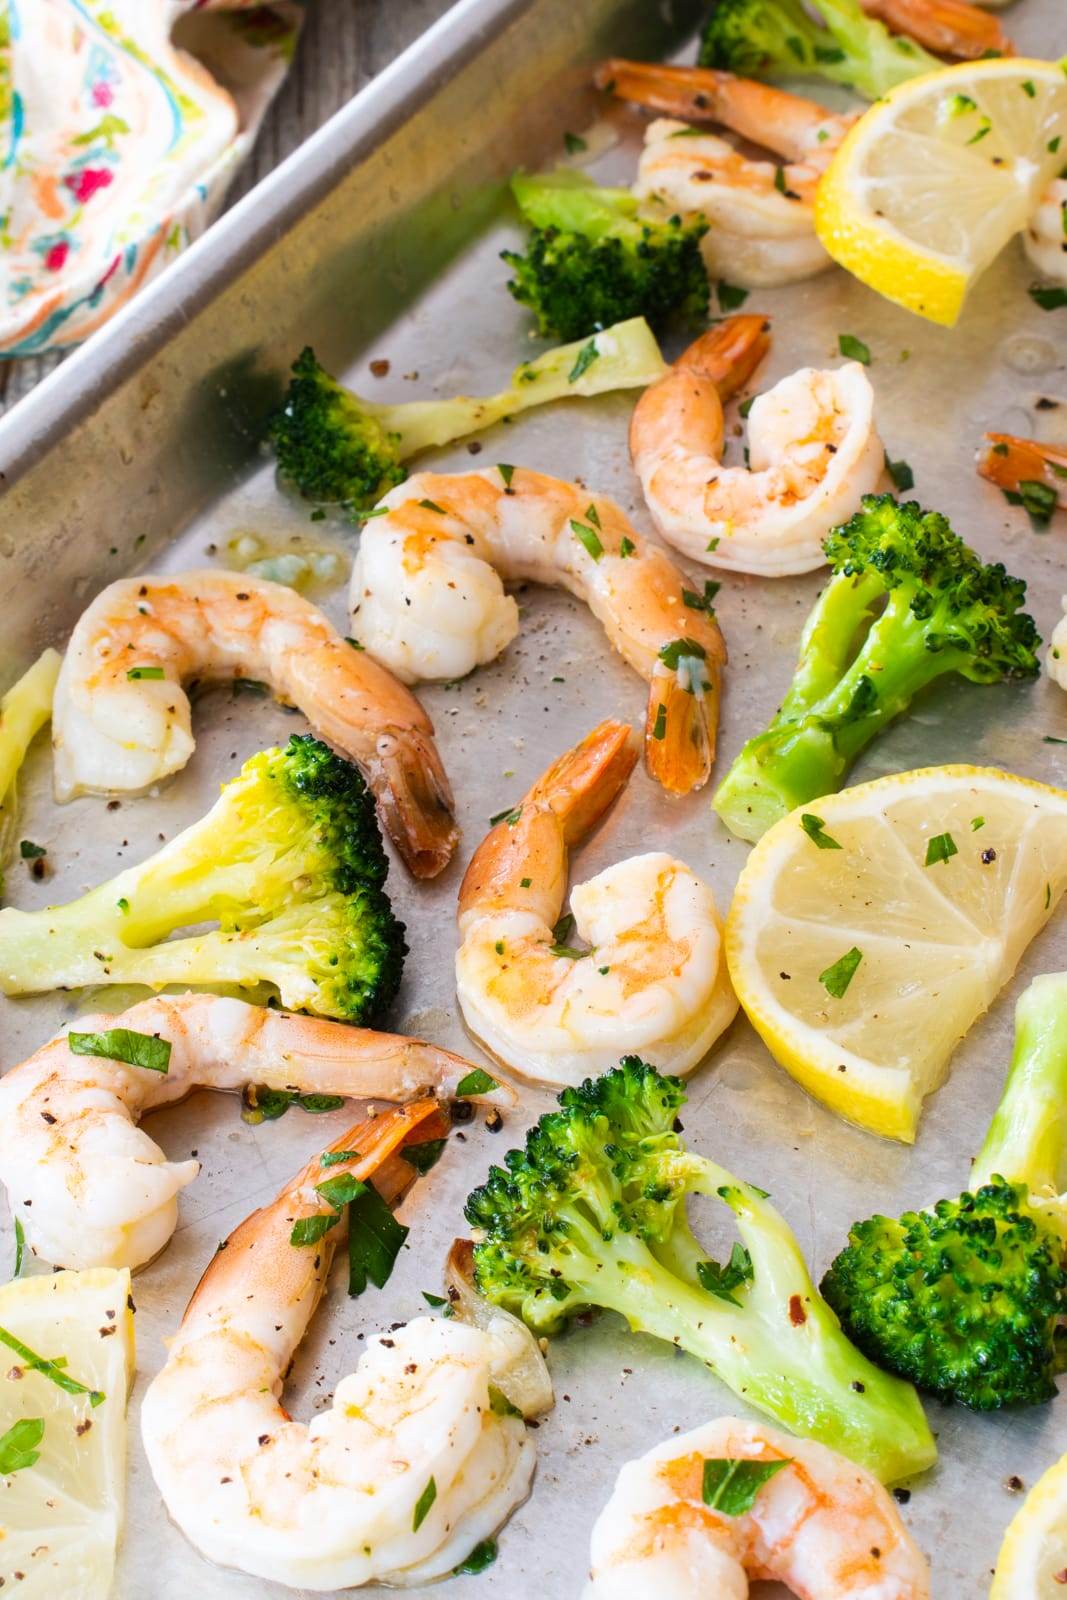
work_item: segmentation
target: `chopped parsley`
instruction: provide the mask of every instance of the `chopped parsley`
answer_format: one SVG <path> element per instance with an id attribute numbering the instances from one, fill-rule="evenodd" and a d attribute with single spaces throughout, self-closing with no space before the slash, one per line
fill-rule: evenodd
<path id="1" fill-rule="evenodd" d="M 296 1219 L 291 1230 L 290 1244 L 297 1247 L 307 1247 L 317 1244 L 340 1220 L 340 1213 L 336 1211 L 332 1213 L 319 1213 Z"/>
<path id="2" fill-rule="evenodd" d="M 853 359 L 865 365 L 871 365 L 871 356 L 869 348 L 865 343 L 854 336 L 846 333 L 838 336 L 838 345 L 840 354 L 847 359 Z"/>
<path id="3" fill-rule="evenodd" d="M 583 138 L 567 130 L 563 136 L 563 140 L 567 153 L 572 155 L 581 153 L 587 150 L 587 143 Z"/>
<path id="4" fill-rule="evenodd" d="M 619 551 L 620 557 L 625 559 L 633 554 L 636 547 L 633 541 L 627 536 L 623 536 L 620 545 Z"/>
<path id="5" fill-rule="evenodd" d="M 127 670 L 126 676 L 128 680 L 162 680 L 165 676 L 163 668 L 158 666 L 136 666 Z"/>
<path id="6" fill-rule="evenodd" d="M 417 502 L 420 507 L 441 515 L 446 515 L 445 510 L 437 503 L 427 498 L 424 498 Z"/>
<path id="7" fill-rule="evenodd" d="M 885 467 L 896 489 L 901 492 L 911 490 L 915 484 L 914 474 L 908 462 L 903 460 L 893 461 L 886 452 L 885 457 Z"/>
<path id="8" fill-rule="evenodd" d="M 664 740 L 666 729 L 666 704 L 660 703 L 657 708 L 656 716 L 652 730 L 652 738 L 658 741 Z"/>
<path id="9" fill-rule="evenodd" d="M 328 1167 L 359 1158 L 359 1152 L 354 1150 L 325 1151 L 320 1158 L 320 1166 Z"/>
<path id="10" fill-rule="evenodd" d="M 720 1264 L 711 1260 L 698 1263 L 696 1271 L 701 1285 L 710 1293 L 735 1305 L 741 1304 L 732 1291 L 752 1280 L 754 1275 L 750 1254 L 741 1243 L 734 1243 L 728 1263 Z"/>
<path id="11" fill-rule="evenodd" d="M 10 1475 L 17 1471 L 33 1466 L 39 1458 L 39 1451 L 35 1448 L 42 1440 L 46 1428 L 42 1418 L 20 1418 L 0 1438 L 0 1475 Z"/>
<path id="12" fill-rule="evenodd" d="M 706 1505 L 729 1516 L 741 1516 L 749 1511 L 763 1485 L 791 1462 L 789 1458 L 774 1460 L 732 1459 L 705 1459 L 703 1464 L 702 1499 Z"/>
<path id="13" fill-rule="evenodd" d="M 455 1092 L 457 1098 L 464 1098 L 469 1096 L 485 1094 L 499 1087 L 498 1082 L 481 1068 L 474 1068 L 458 1082 Z"/>
<path id="14" fill-rule="evenodd" d="M 599 561 L 604 553 L 604 547 L 595 529 L 574 519 L 570 519 L 570 527 L 590 556 L 595 561 Z"/>
<path id="15" fill-rule="evenodd" d="M 833 998 L 842 998 L 849 987 L 857 969 L 863 958 L 862 953 L 857 947 L 853 947 L 820 974 L 818 980 Z"/>
<path id="16" fill-rule="evenodd" d="M 1051 311 L 1067 307 L 1067 286 L 1050 286 L 1034 284 L 1029 287 L 1028 293 L 1035 304 L 1045 311 Z"/>
<path id="17" fill-rule="evenodd" d="M 20 1218 L 16 1216 L 14 1220 L 15 1253 L 13 1277 L 18 1278 L 21 1274 L 24 1254 L 25 1238 L 23 1226 Z"/>
<path id="18" fill-rule="evenodd" d="M 348 1246 L 349 1266 L 348 1295 L 357 1296 L 365 1290 L 368 1280 L 379 1288 L 383 1288 L 390 1276 L 400 1250 L 410 1230 L 398 1222 L 389 1206 L 372 1185 L 367 1185 L 361 1194 L 351 1201 L 348 1208 L 349 1224 Z"/>
<path id="19" fill-rule="evenodd" d="M 682 593 L 683 603 L 687 608 L 704 612 L 710 615 L 714 612 L 713 602 L 721 588 L 721 583 L 709 580 L 705 580 L 703 596 L 683 586 Z"/>
<path id="20" fill-rule="evenodd" d="M 170 1041 L 155 1035 L 148 1035 L 124 1028 L 115 1028 L 101 1032 L 70 1032 L 66 1038 L 72 1054 L 99 1057 L 163 1073 L 168 1071 L 172 1047 Z"/>
<path id="21" fill-rule="evenodd" d="M 489 823 L 491 827 L 506 821 L 509 826 L 515 826 L 520 818 L 522 808 L 520 806 L 503 810 L 489 817 Z"/>
<path id="22" fill-rule="evenodd" d="M 505 485 L 505 490 L 510 490 L 515 469 L 514 465 L 508 464 L 498 464 L 497 469 Z"/>
<path id="23" fill-rule="evenodd" d="M 496 1541 L 490 1538 L 479 1542 L 453 1571 L 453 1575 L 480 1575 L 497 1560 L 498 1551 Z"/>
<path id="24" fill-rule="evenodd" d="M 839 842 L 824 832 L 825 826 L 823 819 L 813 814 L 803 813 L 800 820 L 803 830 L 815 845 L 822 850 L 838 850 L 842 848 Z"/>
<path id="25" fill-rule="evenodd" d="M 426 1173 L 437 1163 L 444 1151 L 446 1140 L 442 1138 L 404 1146 L 399 1153 L 420 1175 Z"/>
<path id="26" fill-rule="evenodd" d="M 946 832 L 932 837 L 928 841 L 924 865 L 928 867 L 940 863 L 946 863 L 953 857 L 958 854 L 958 848 L 950 833 Z"/>
<path id="27" fill-rule="evenodd" d="M 724 312 L 729 312 L 737 309 L 742 306 L 748 297 L 749 290 L 720 280 L 717 285 L 717 296 L 720 309 Z"/>
<path id="28" fill-rule="evenodd" d="M 47 853 L 46 847 L 41 846 L 32 841 L 24 839 L 20 841 L 19 848 L 20 857 L 24 860 L 32 860 L 44 857 Z"/>
<path id="29" fill-rule="evenodd" d="M 17 1354 L 25 1365 L 40 1373 L 65 1392 L 74 1395 L 87 1395 L 91 1406 L 95 1408 L 105 1400 L 104 1392 L 91 1389 L 68 1375 L 64 1370 L 60 1360 L 52 1360 L 41 1357 L 5 1328 L 0 1327 L 0 1342 Z"/>
<path id="30" fill-rule="evenodd" d="M 434 1503 L 437 1495 L 435 1479 L 431 1476 L 426 1486 L 415 1505 L 412 1527 L 412 1532 L 417 1532 Z"/>
<path id="31" fill-rule="evenodd" d="M 598 358 L 600 353 L 598 349 L 595 336 L 593 337 L 579 350 L 572 368 L 568 375 L 567 382 L 572 384 L 579 380 L 589 368 Z"/>

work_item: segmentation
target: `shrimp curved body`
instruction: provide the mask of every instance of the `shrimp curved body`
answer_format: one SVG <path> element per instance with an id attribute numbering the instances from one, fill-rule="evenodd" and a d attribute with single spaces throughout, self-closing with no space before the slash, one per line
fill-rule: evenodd
<path id="1" fill-rule="evenodd" d="M 1029 221 L 1023 235 L 1025 250 L 1031 262 L 1042 275 L 1060 283 L 1067 283 L 1067 178 L 1060 178 L 1053 181 L 1045 192 L 1040 205 Z"/>
<path id="2" fill-rule="evenodd" d="M 693 1069 L 733 1018 L 738 1006 L 723 960 L 721 925 L 711 890 L 683 863 L 659 851 L 621 861 L 571 890 L 570 903 L 576 933 L 592 947 L 587 952 L 563 954 L 554 931 L 566 894 L 568 849 L 594 827 L 625 784 L 634 760 L 629 726 L 606 721 L 560 759 L 533 785 L 515 812 L 493 829 L 473 856 L 460 891 L 457 990 L 467 1028 L 496 1056 L 523 1076 L 554 1086 L 575 1085 L 615 1064 L 623 1053 L 637 1052 L 664 1072 L 683 1074 Z"/>
<path id="3" fill-rule="evenodd" d="M 645 752 L 649 770 L 670 792 L 685 793 L 707 781 L 714 758 L 720 684 L 727 650 L 713 616 L 664 552 L 641 537 L 613 502 L 570 483 L 521 468 L 491 469 L 459 475 L 418 474 L 393 490 L 380 502 L 383 513 L 364 526 L 350 593 L 353 632 L 368 652 L 405 681 L 458 678 L 497 657 L 518 632 L 518 608 L 503 582 L 533 581 L 563 587 L 586 603 L 620 653 L 648 682 Z"/>
<path id="4" fill-rule="evenodd" d="M 870 1473 L 825 1446 L 779 1432 L 765 1424 L 724 1417 L 670 1440 L 623 1467 L 611 1498 L 595 1524 L 591 1544 L 592 1576 L 582 1600 L 700 1600 L 746 1600 L 750 1580 L 778 1580 L 802 1600 L 930 1600 L 929 1566 L 905 1529 L 890 1494 Z M 731 1516 L 704 1503 L 702 1491 L 705 1461 L 789 1462 L 761 1485 L 749 1511 Z"/>
<path id="5" fill-rule="evenodd" d="M 749 465 L 723 467 L 724 400 L 752 370 L 768 346 L 763 318 L 745 315 L 728 318 L 696 341 L 661 379 L 644 392 L 634 412 L 630 430 L 631 454 L 651 514 L 662 536 L 684 554 L 730 570 L 768 576 L 804 573 L 824 564 L 823 541 L 830 528 L 848 519 L 859 507 L 862 497 L 875 489 L 884 469 L 885 450 L 875 428 L 873 391 L 862 365 L 852 361 L 835 370 L 800 369 L 754 399 L 748 414 Z"/>
<path id="6" fill-rule="evenodd" d="M 241 1223 L 209 1265 L 169 1346 L 168 1361 L 146 1391 L 141 1411 L 142 1436 L 151 1469 L 169 1514 L 195 1546 L 215 1562 L 302 1589 L 329 1592 L 380 1580 L 401 1587 L 445 1576 L 526 1497 L 534 1466 L 534 1449 L 521 1417 L 494 1410 L 490 1389 L 496 1364 L 508 1354 L 491 1333 L 454 1321 L 424 1317 L 368 1342 L 355 1371 L 340 1381 L 331 1406 L 306 1424 L 291 1419 L 281 1404 L 284 1376 L 319 1301 L 345 1223 L 341 1218 L 309 1249 L 290 1242 L 295 1222 L 330 1211 L 315 1185 L 347 1174 L 394 1201 L 415 1173 L 397 1152 L 414 1133 L 419 1142 L 447 1131 L 447 1119 L 432 1100 L 383 1114 L 348 1131 L 327 1153 L 360 1152 L 324 1167 L 319 1154 L 269 1204 Z"/>
<path id="7" fill-rule="evenodd" d="M 138 1124 L 140 1117 L 201 1087 L 238 1091 L 251 1082 L 274 1088 L 364 1098 L 405 1100 L 425 1088 L 450 1097 L 471 1065 L 448 1051 L 411 1038 L 365 1030 L 318 1018 L 276 1011 L 208 993 L 147 999 L 118 1016 L 92 1015 L 74 1024 L 77 1032 L 100 1033 L 115 1026 L 168 1041 L 172 1048 L 165 1073 L 94 1055 L 74 1054 L 64 1033 L 0 1078 L 0 1177 L 33 1251 L 46 1262 L 67 1267 L 137 1267 L 153 1259 L 168 1243 L 177 1221 L 177 1195 L 200 1172 L 198 1160 L 172 1162 Z M 510 1091 L 499 1089 L 494 1097 L 512 1098 Z"/>
<path id="8" fill-rule="evenodd" d="M 643 198 L 655 198 L 684 216 L 703 216 L 711 224 L 701 246 L 710 277 L 748 288 L 773 287 L 808 278 L 833 264 L 814 232 L 814 198 L 819 179 L 855 118 L 826 111 L 814 102 L 769 85 L 712 69 L 659 66 L 611 59 L 598 70 L 595 80 L 622 98 L 668 113 L 647 128 L 634 191 Z M 690 125 L 694 123 L 716 123 L 783 158 L 785 163 L 749 158 L 722 137 Z"/>
<path id="9" fill-rule="evenodd" d="M 433 876 L 447 864 L 457 841 L 450 788 L 433 741 L 433 724 L 408 689 L 346 642 L 318 609 L 287 586 L 241 573 L 207 570 L 173 576 L 122 579 L 100 592 L 76 625 L 57 684 L 53 720 L 56 794 L 63 801 L 84 793 L 117 794 L 138 792 L 184 767 L 194 749 L 189 700 L 181 685 L 190 678 L 251 679 L 268 683 L 279 699 L 299 707 L 318 734 L 359 765 L 378 801 L 384 824 L 411 870 L 419 877 Z"/>

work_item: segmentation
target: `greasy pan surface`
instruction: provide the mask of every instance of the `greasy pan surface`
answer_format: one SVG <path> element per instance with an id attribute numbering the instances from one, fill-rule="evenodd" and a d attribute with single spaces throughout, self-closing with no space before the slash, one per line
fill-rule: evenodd
<path id="1" fill-rule="evenodd" d="M 636 0 L 484 0 L 465 4 L 249 198 L 97 342 L 71 359 L 0 427 L 0 550 L 6 595 L 0 664 L 4 684 L 47 642 L 60 643 L 87 599 L 108 579 L 142 567 L 174 571 L 205 563 L 246 532 L 352 550 L 352 532 L 280 493 L 254 442 L 287 362 L 304 341 L 375 400 L 498 387 L 527 348 L 526 317 L 509 299 L 498 251 L 518 235 L 501 204 L 499 179 L 518 161 L 533 166 L 560 156 L 562 129 L 585 130 L 599 109 L 582 86 L 583 68 L 604 53 L 653 55 L 679 47 L 696 8 L 680 5 L 671 23 Z M 942 510 L 981 552 L 1029 578 L 1031 609 L 1047 639 L 1065 583 L 1063 516 L 1043 535 L 972 472 L 973 451 L 985 427 L 1067 441 L 1067 315 L 1039 311 L 1024 293 L 1032 274 L 1014 245 L 980 284 L 955 331 L 935 329 L 889 306 L 838 272 L 747 301 L 773 319 L 773 342 L 758 388 L 804 364 L 836 364 L 838 334 L 850 333 L 870 345 L 879 427 L 891 456 L 911 463 L 919 499 Z M 739 1019 L 692 1080 L 686 1139 L 773 1192 L 819 1276 L 855 1218 L 957 1192 L 994 1105 L 1010 1050 L 1012 1001 L 1032 975 L 1067 965 L 1063 912 L 1029 952 L 1007 992 L 963 1043 L 910 1151 L 852 1129 L 807 1098 Z M 582 607 L 555 592 L 526 591 L 521 635 L 500 661 L 456 686 L 423 691 L 456 792 L 463 845 L 443 878 L 418 886 L 397 865 L 390 886 L 413 948 L 392 1025 L 481 1058 L 457 1019 L 451 971 L 455 897 L 464 865 L 492 814 L 516 798 L 552 757 L 608 714 L 640 719 L 645 693 Z M 553 1343 L 557 1409 L 540 1427 L 535 1492 L 502 1534 L 500 1560 L 485 1576 L 454 1579 L 449 1595 L 565 1600 L 583 1581 L 590 1529 L 622 1463 L 671 1433 L 740 1407 L 697 1363 L 604 1317 Z M 138 1399 L 216 1242 L 353 1118 L 351 1110 L 246 1127 L 233 1100 L 203 1094 L 152 1119 L 151 1133 L 175 1159 L 197 1150 L 205 1170 L 182 1197 L 180 1226 L 167 1252 L 136 1280 L 139 1374 L 130 1414 L 130 1505 L 116 1591 L 127 1600 L 280 1596 L 288 1591 L 210 1567 L 167 1521 L 140 1452 Z M 247 755 L 303 725 L 270 702 L 215 689 L 196 704 L 197 753 L 186 771 L 156 794 L 109 810 L 97 799 L 53 807 L 47 748 L 36 747 L 22 787 L 19 835 L 46 844 L 55 874 L 41 885 L 13 863 L 7 894 L 23 908 L 73 896 L 198 817 Z M 985 1417 L 929 1406 L 942 1457 L 904 1512 L 932 1563 L 938 1600 L 983 1595 L 1003 1529 L 1019 1503 L 1004 1485 L 1013 1473 L 1029 1486 L 1064 1446 L 1064 1400 L 1022 1415 Z M 466 1193 L 549 1101 L 529 1088 L 497 1136 L 473 1122 L 402 1208 L 413 1233 L 386 1290 L 349 1302 L 339 1280 L 318 1314 L 287 1391 L 293 1415 L 309 1417 L 357 1359 L 363 1334 L 425 1311 L 420 1289 L 435 1291 Z M 1047 782 L 1067 782 L 1065 749 L 1042 738 L 1067 735 L 1067 698 L 1045 679 L 1030 687 L 942 686 L 877 743 L 855 772 L 856 779 L 948 760 L 1001 766 Z M 799 626 L 819 586 L 818 576 L 776 582 L 728 577 L 716 605 L 731 650 L 718 772 L 776 706 L 792 671 Z M 583 481 L 617 497 L 642 530 L 650 529 L 625 450 L 628 398 L 537 412 L 484 439 L 479 464 L 501 459 Z M 637 850 L 668 847 L 709 878 L 724 912 L 748 847 L 726 835 L 703 795 L 671 802 L 638 769 L 619 805 L 575 863 L 579 878 Z M 13 1066 L 80 1008 L 77 996 L 0 1002 L 0 1066 Z M 1060 0 L 1023 0 L 1009 19 L 1019 49 L 1045 55 L 1067 48 Z M 615 108 L 593 170 L 621 180 L 633 173 L 641 119 Z M 730 1234 L 718 1213 L 700 1219 L 711 1251 L 727 1254 Z M 432 461 L 459 470 L 475 463 L 462 445 Z M 344 622 L 342 586 L 323 601 L 336 623 Z M 1063 408 L 1034 410 L 1043 395 Z"/>

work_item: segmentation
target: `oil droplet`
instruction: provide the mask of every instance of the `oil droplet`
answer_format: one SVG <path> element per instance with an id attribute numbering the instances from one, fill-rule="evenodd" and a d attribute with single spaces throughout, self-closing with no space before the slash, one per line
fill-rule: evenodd
<path id="1" fill-rule="evenodd" d="M 1007 341 L 1003 347 L 1002 355 L 1005 362 L 1011 369 L 1022 374 L 1034 374 L 1051 370 L 1058 366 L 1060 360 L 1056 348 L 1049 340 L 1033 336 L 1020 335 Z"/>

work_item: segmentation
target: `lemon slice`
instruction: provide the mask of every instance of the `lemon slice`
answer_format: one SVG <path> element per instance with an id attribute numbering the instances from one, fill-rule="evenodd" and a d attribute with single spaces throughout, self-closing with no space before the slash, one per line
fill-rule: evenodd
<path id="1" fill-rule="evenodd" d="M 989 1600 L 1062 1600 L 1067 1584 L 1067 1458 L 1066 1454 L 1038 1480 L 1008 1527 L 998 1558 Z"/>
<path id="2" fill-rule="evenodd" d="M 0 1477 L 0 1581 L 22 1600 L 104 1600 L 110 1590 L 123 1515 L 126 1447 L 126 1403 L 134 1367 L 134 1339 L 128 1270 L 96 1269 L 16 1280 L 0 1287 L 0 1329 L 45 1360 L 61 1362 L 60 1375 L 105 1397 L 94 1405 L 89 1394 L 69 1393 L 34 1368 L 5 1340 L 0 1346 L 0 1442 L 27 1438 L 38 1459 Z M 43 1422 L 43 1433 L 35 1444 L 32 1424 Z"/>
<path id="3" fill-rule="evenodd" d="M 1044 188 L 1067 164 L 1067 76 L 1059 64 L 1013 57 L 962 63 L 901 84 L 861 116 L 834 157 L 818 188 L 815 211 L 816 233 L 831 257 L 883 296 L 936 322 L 951 326 L 957 319 L 968 287 L 1035 212 Z"/>
<path id="4" fill-rule="evenodd" d="M 744 1010 L 778 1062 L 824 1103 L 870 1131 L 912 1142 L 924 1097 L 942 1081 L 952 1050 L 1011 975 L 1024 949 L 1050 917 L 1067 885 L 1067 793 L 995 770 L 953 765 L 897 774 L 820 799 L 780 820 L 755 846 L 741 874 L 727 922 L 726 949 L 731 977 Z"/>

